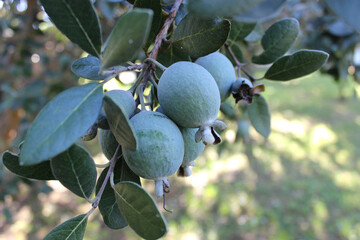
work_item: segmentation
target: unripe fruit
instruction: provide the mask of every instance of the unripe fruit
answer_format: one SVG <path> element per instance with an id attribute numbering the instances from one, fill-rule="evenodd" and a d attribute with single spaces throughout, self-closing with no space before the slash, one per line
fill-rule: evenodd
<path id="1" fill-rule="evenodd" d="M 195 140 L 195 135 L 198 129 L 194 128 L 184 128 L 180 127 L 180 130 L 182 134 L 184 141 L 184 156 L 182 164 L 178 172 L 178 176 L 189 176 L 191 175 L 191 171 L 190 166 L 195 166 L 195 162 L 194 161 L 203 151 L 205 147 L 205 146 L 202 142 L 198 142 L 198 144 Z"/>
<path id="2" fill-rule="evenodd" d="M 155 191 L 157 196 L 163 196 L 163 184 L 168 184 L 166 178 L 176 172 L 182 163 L 184 154 L 184 143 L 182 135 L 178 127 L 168 117 L 161 113 L 149 111 L 142 111 L 129 120 L 138 139 L 138 149 L 133 151 L 123 148 L 123 156 L 128 165 L 133 172 L 143 178 L 155 180 Z"/>
<path id="3" fill-rule="evenodd" d="M 219 90 L 215 81 L 211 74 L 205 69 L 199 65 L 189 62 L 179 62 L 175 63 L 165 70 L 160 79 L 158 86 L 158 99 L 164 113 L 180 126 L 187 128 L 200 128 L 201 136 L 198 140 L 202 139 L 205 144 L 221 143 L 221 139 L 213 129 L 213 124 L 215 123 L 220 107 L 220 95 Z"/>
<path id="4" fill-rule="evenodd" d="M 245 103 L 250 104 L 252 103 L 252 100 L 253 96 L 257 95 L 261 92 L 265 91 L 265 88 L 263 84 L 259 84 L 254 86 L 252 82 L 248 79 L 244 78 L 239 78 L 233 83 L 232 88 L 232 94 L 235 99 L 236 103 L 241 100 L 244 100 Z"/>
<path id="5" fill-rule="evenodd" d="M 222 103 L 228 98 L 231 93 L 231 89 L 232 85 L 236 78 L 234 68 L 230 60 L 224 55 L 218 52 L 215 52 L 210 54 L 199 58 L 194 62 L 204 67 L 214 78 L 217 84 L 219 89 Z"/>
<path id="6" fill-rule="evenodd" d="M 107 130 L 99 129 L 98 132 L 98 136 L 101 149 L 104 154 L 108 160 L 111 160 L 119 144 L 116 140 L 111 130 Z"/>

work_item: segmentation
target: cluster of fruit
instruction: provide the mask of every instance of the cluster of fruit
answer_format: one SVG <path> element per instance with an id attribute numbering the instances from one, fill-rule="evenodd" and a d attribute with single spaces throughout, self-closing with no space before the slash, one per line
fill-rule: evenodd
<path id="1" fill-rule="evenodd" d="M 189 62 L 177 62 L 166 69 L 159 80 L 157 92 L 160 105 L 155 111 L 143 110 L 135 114 L 136 106 L 133 96 L 129 91 L 117 90 L 110 91 L 105 94 L 116 94 L 121 101 L 131 125 L 138 140 L 137 150 L 130 150 L 123 146 L 122 151 L 124 159 L 132 171 L 142 178 L 155 180 L 155 196 L 163 196 L 164 192 L 169 186 L 167 177 L 178 171 L 179 176 L 191 176 L 190 166 L 195 166 L 194 160 L 203 152 L 206 144 L 217 144 L 221 142 L 221 138 L 214 129 L 224 130 L 227 126 L 222 121 L 216 120 L 220 109 L 221 102 L 225 101 L 232 92 L 236 99 L 248 99 L 251 95 L 252 83 L 246 79 L 236 79 L 234 68 L 229 59 L 218 51 L 198 59 L 195 63 Z M 110 159 L 113 155 L 118 144 L 110 130 L 101 130 L 99 139 L 104 154 Z"/>

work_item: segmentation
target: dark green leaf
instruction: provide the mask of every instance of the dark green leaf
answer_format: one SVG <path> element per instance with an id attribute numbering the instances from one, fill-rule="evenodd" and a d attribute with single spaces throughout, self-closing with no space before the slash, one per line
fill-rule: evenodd
<path id="1" fill-rule="evenodd" d="M 210 0 L 212 1 L 204 0 L 188 0 L 188 10 L 202 17 L 218 17 L 231 16 L 243 13 L 249 10 L 264 0 Z"/>
<path id="2" fill-rule="evenodd" d="M 56 27 L 72 41 L 80 46 L 84 50 L 92 55 L 100 57 L 100 53 L 102 44 L 101 29 L 98 17 L 90 0 L 40 0 L 46 12 L 54 23 Z"/>
<path id="3" fill-rule="evenodd" d="M 358 0 L 345 0 L 347 1 L 341 0 L 326 0 L 327 5 L 348 24 L 354 28 L 359 32 L 360 30 L 360 16 L 359 12 L 360 8 L 360 1 Z"/>
<path id="4" fill-rule="evenodd" d="M 269 20 L 273 18 L 274 18 L 280 14 L 282 9 L 287 1 L 288 0 L 266 0 L 244 13 L 241 13 L 235 16 L 234 17 L 233 19 L 237 21 L 244 22 L 257 22 L 261 21 L 261 22 Z"/>
<path id="5" fill-rule="evenodd" d="M 329 55 L 326 52 L 313 50 L 300 50 L 291 55 L 285 56 L 280 58 L 269 68 L 265 74 L 264 78 L 272 80 L 285 81 L 301 77 L 311 73 L 319 69 L 327 60 Z"/>
<path id="6" fill-rule="evenodd" d="M 231 23 L 231 27 L 230 36 L 229 36 L 232 41 L 241 41 L 252 32 L 256 25 L 256 23 L 247 23 L 232 21 Z"/>
<path id="7" fill-rule="evenodd" d="M 3 153 L 2 158 L 3 163 L 8 170 L 22 177 L 39 180 L 56 180 L 51 170 L 50 163 L 50 161 L 45 161 L 41 163 L 35 165 L 29 166 L 20 166 L 19 159 L 19 157 L 9 151 L 7 151 Z"/>
<path id="8" fill-rule="evenodd" d="M 293 18 L 283 19 L 276 22 L 269 27 L 265 33 L 261 41 L 264 51 L 260 56 L 255 56 L 252 58 L 252 62 L 258 64 L 268 64 L 273 62 L 287 52 L 295 41 L 298 35 L 300 29 L 299 24 L 297 20 Z"/>
<path id="9" fill-rule="evenodd" d="M 77 76 L 91 80 L 104 80 L 108 75 L 99 75 L 101 65 L 101 61 L 96 57 L 88 55 L 90 56 L 83 58 L 77 60 L 72 64 L 71 69 Z"/>
<path id="10" fill-rule="evenodd" d="M 180 23 L 178 27 L 175 30 L 172 38 L 171 39 L 173 46 L 179 51 L 186 55 L 196 58 L 212 53 L 219 49 L 225 42 L 229 34 L 230 28 L 230 22 L 226 20 L 214 19 L 203 19 L 196 16 L 192 14 L 188 14 Z"/>
<path id="11" fill-rule="evenodd" d="M 137 148 L 137 138 L 131 125 L 129 121 L 129 117 L 127 113 L 125 108 L 111 95 L 106 95 L 104 98 L 104 109 L 111 129 L 116 139 L 120 144 L 122 146 L 127 149 L 135 151 Z"/>
<path id="12" fill-rule="evenodd" d="M 162 8 L 160 2 L 160 0 L 136 0 L 134 4 L 134 8 L 144 8 L 151 9 L 153 12 L 153 17 L 152 21 L 151 28 L 148 39 L 145 45 L 145 49 L 147 49 L 154 41 L 162 26 Z"/>
<path id="13" fill-rule="evenodd" d="M 41 111 L 30 127 L 25 138 L 20 155 L 20 163 L 26 165 L 36 164 L 51 158 L 62 152 L 68 148 L 78 139 L 94 124 L 101 109 L 102 103 L 103 92 L 101 84 L 93 83 L 72 88 L 61 93 L 46 105 Z"/>
<path id="14" fill-rule="evenodd" d="M 252 32 L 247 36 L 246 36 L 244 40 L 248 42 L 257 42 L 261 39 L 264 34 L 264 32 L 263 28 L 261 24 L 257 23 L 254 28 Z"/>
<path id="15" fill-rule="evenodd" d="M 149 34 L 151 27 L 152 19 L 153 15 L 153 11 L 149 9 L 134 9 L 121 16 L 111 33 L 104 46 L 102 69 L 121 64 L 133 59 L 139 52 L 145 44 Z"/>
<path id="16" fill-rule="evenodd" d="M 76 144 L 75 144 L 67 150 L 62 153 L 51 159 L 51 166 L 54 176 L 67 188 L 74 193 L 81 197 L 88 198 L 92 193 L 94 189 L 96 182 L 97 174 L 95 165 L 94 161 L 89 153 L 82 147 Z"/>
<path id="17" fill-rule="evenodd" d="M 172 46 L 166 46 L 165 44 L 164 49 L 164 50 L 159 51 L 159 53 L 157 57 L 157 61 L 158 61 L 164 65 L 166 67 L 168 67 L 174 63 L 180 61 L 191 61 L 191 60 L 190 56 L 187 55 L 178 50 Z M 157 68 L 156 70 L 156 74 L 160 77 L 163 72 L 163 71 Z"/>
<path id="18" fill-rule="evenodd" d="M 267 103 L 264 97 L 260 96 L 255 96 L 252 103 L 248 107 L 248 113 L 250 120 L 256 131 L 266 138 L 268 137 L 271 131 L 270 114 Z"/>
<path id="19" fill-rule="evenodd" d="M 79 240 L 83 239 L 87 223 L 88 215 L 84 214 L 82 214 L 67 221 L 59 225 L 47 234 L 43 240 Z"/>
<path id="20" fill-rule="evenodd" d="M 118 205 L 123 215 L 131 228 L 140 236 L 146 239 L 157 239 L 165 235 L 168 230 L 168 227 L 166 221 L 163 216 L 159 211 L 154 200 L 142 187 L 135 183 L 131 182 L 121 182 L 116 184 L 114 188 Z"/>
<path id="21" fill-rule="evenodd" d="M 108 182 L 104 190 L 103 194 L 99 203 L 99 209 L 101 213 L 105 223 L 109 228 L 114 229 L 120 229 L 128 225 L 123 217 L 117 204 L 117 203 L 114 191 Z M 117 163 L 114 170 L 114 182 L 115 184 L 121 181 L 131 181 L 141 185 L 139 177 L 130 170 L 123 158 L 121 158 Z M 99 178 L 96 188 L 96 194 L 98 193 L 107 173 L 109 168 L 104 169 Z"/>

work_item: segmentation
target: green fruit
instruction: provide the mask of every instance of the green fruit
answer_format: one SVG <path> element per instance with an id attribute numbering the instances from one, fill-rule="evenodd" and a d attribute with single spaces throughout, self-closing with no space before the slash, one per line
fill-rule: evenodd
<path id="1" fill-rule="evenodd" d="M 138 139 L 138 149 L 134 152 L 123 147 L 123 155 L 126 162 L 132 171 L 139 176 L 148 179 L 155 179 L 155 191 L 157 196 L 163 196 L 163 184 L 168 185 L 167 177 L 174 174 L 179 168 L 182 163 L 184 154 L 184 143 L 182 135 L 178 127 L 168 117 L 161 113 L 149 111 L 142 111 L 129 120 Z"/>
<path id="2" fill-rule="evenodd" d="M 99 141 L 102 152 L 103 152 L 107 159 L 111 160 L 119 144 L 116 140 L 111 130 L 107 130 L 99 129 L 98 132 Z"/>
<path id="3" fill-rule="evenodd" d="M 189 62 L 176 62 L 164 71 L 160 79 L 158 86 L 158 99 L 164 113 L 180 126 L 187 128 L 199 128 L 200 133 L 197 141 L 202 139 L 205 144 L 221 143 L 221 139 L 213 129 L 220 107 L 220 95 L 219 90 L 215 81 L 211 74 L 205 69 L 199 65 Z"/>
<path id="4" fill-rule="evenodd" d="M 180 130 L 182 134 L 184 141 L 184 156 L 182 164 L 178 172 L 178 176 L 189 176 L 191 175 L 191 171 L 190 166 L 195 166 L 195 162 L 194 161 L 203 151 L 205 147 L 205 146 L 202 142 L 198 142 L 198 144 L 195 140 L 195 135 L 198 129 L 194 128 L 181 128 L 180 126 Z"/>
<path id="5" fill-rule="evenodd" d="M 236 78 L 234 68 L 231 62 L 227 57 L 222 54 L 218 52 L 215 52 L 210 54 L 199 58 L 194 62 L 204 67 L 214 78 L 217 84 L 219 89 L 222 102 L 226 100 L 229 96 L 231 92 L 232 85 Z"/>

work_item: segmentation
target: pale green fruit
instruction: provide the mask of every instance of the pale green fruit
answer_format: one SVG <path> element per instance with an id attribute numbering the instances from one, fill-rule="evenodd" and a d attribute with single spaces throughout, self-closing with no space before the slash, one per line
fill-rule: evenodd
<path id="1" fill-rule="evenodd" d="M 166 178 L 174 174 L 179 168 L 182 163 L 184 154 L 184 143 L 182 135 L 179 129 L 175 123 L 171 121 L 168 117 L 161 113 L 149 111 L 142 111 L 130 119 L 130 120 L 138 140 L 138 149 L 133 151 L 123 148 L 123 155 L 125 160 L 132 171 L 139 176 L 148 179 L 155 179 L 156 187 L 155 191 L 157 196 L 163 196 L 163 184 L 167 185 L 168 183 Z"/>
<path id="2" fill-rule="evenodd" d="M 107 159 L 111 160 L 119 144 L 116 140 L 111 130 L 108 130 L 98 129 L 98 136 L 101 149 Z"/>
<path id="3" fill-rule="evenodd" d="M 201 128 L 201 133 L 198 139 L 202 139 L 205 144 L 221 143 L 221 139 L 212 128 L 219 111 L 221 102 L 219 90 L 215 81 L 211 74 L 205 69 L 199 65 L 191 62 L 176 62 L 164 71 L 160 79 L 158 86 L 158 98 L 163 112 L 181 127 L 190 128 Z"/>
<path id="4" fill-rule="evenodd" d="M 215 52 L 210 54 L 199 58 L 194 62 L 204 67 L 214 78 L 217 84 L 219 89 L 222 103 L 228 98 L 231 93 L 231 88 L 236 78 L 236 74 L 235 73 L 234 68 L 230 60 L 224 55 L 218 52 Z"/>
<path id="5" fill-rule="evenodd" d="M 190 166 L 195 166 L 195 162 L 194 161 L 204 150 L 205 146 L 202 142 L 198 142 L 198 144 L 195 140 L 195 135 L 198 130 L 199 129 L 193 128 L 181 128 L 180 126 L 180 130 L 183 136 L 184 142 L 184 156 L 182 164 L 178 172 L 178 176 L 189 176 L 191 175 L 191 171 Z"/>

